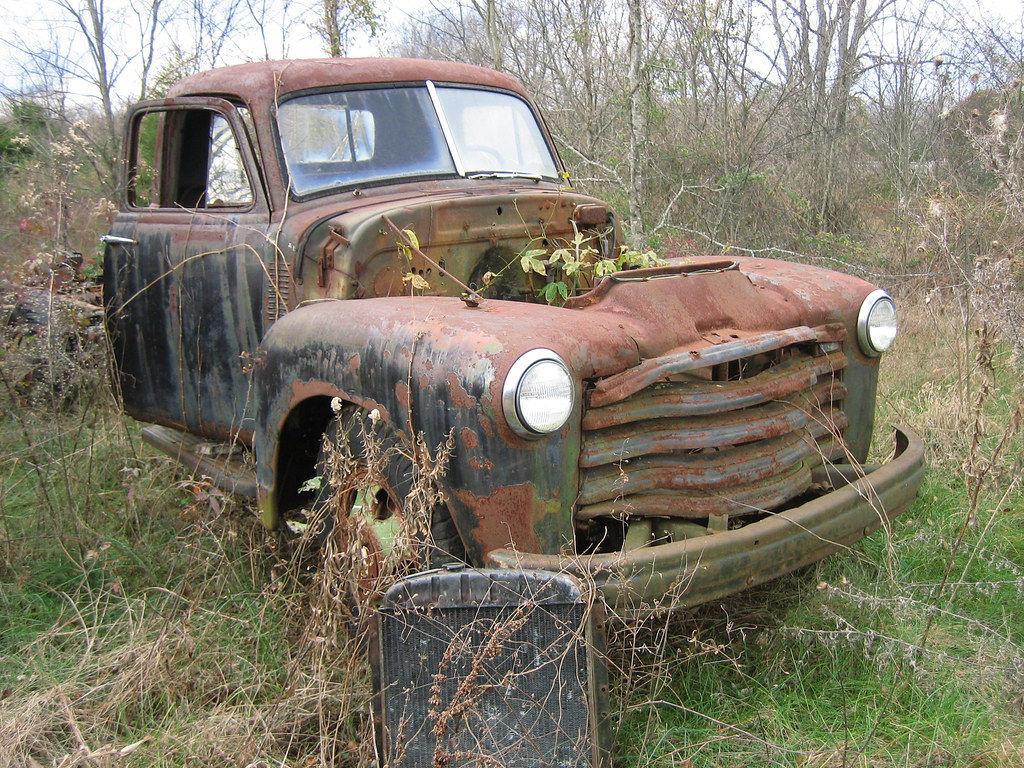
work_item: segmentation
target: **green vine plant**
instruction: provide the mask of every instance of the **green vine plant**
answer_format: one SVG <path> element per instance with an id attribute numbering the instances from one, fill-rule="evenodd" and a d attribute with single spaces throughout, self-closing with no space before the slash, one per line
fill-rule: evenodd
<path id="1" fill-rule="evenodd" d="M 411 290 L 416 291 L 417 290 L 422 291 L 430 289 L 429 282 L 421 275 L 411 269 L 414 249 L 418 250 L 420 247 L 418 238 L 415 232 L 411 229 L 405 229 L 401 231 L 408 239 L 408 243 L 401 240 L 395 240 L 398 247 L 410 266 L 410 270 L 403 277 L 403 283 L 408 284 Z"/>
<path id="2" fill-rule="evenodd" d="M 619 246 L 619 253 L 613 258 L 603 257 L 596 243 L 608 233 L 586 233 L 576 230 L 572 238 L 553 250 L 537 245 L 543 238 L 535 238 L 518 256 L 521 269 L 529 276 L 536 274 L 544 277 L 546 281 L 537 292 L 538 296 L 551 305 L 561 305 L 570 297 L 589 290 L 604 277 L 619 271 L 661 266 L 667 263 L 652 251 L 640 252 L 625 245 Z M 420 249 L 418 237 L 412 229 L 399 230 L 395 226 L 395 232 L 400 235 L 395 243 L 411 268 L 403 275 L 403 283 L 408 285 L 411 293 L 427 290 L 431 287 L 426 279 L 412 268 L 414 254 L 427 258 Z M 483 275 L 484 290 L 499 277 L 499 273 L 488 272 Z"/>
<path id="3" fill-rule="evenodd" d="M 597 281 L 610 274 L 625 270 L 661 266 L 667 263 L 652 251 L 640 252 L 625 245 L 620 246 L 618 255 L 613 258 L 602 258 L 599 250 L 595 245 L 598 235 L 584 233 L 577 230 L 572 238 L 563 246 L 549 252 L 547 248 L 529 247 L 520 253 L 520 266 L 526 274 L 536 273 L 548 279 L 537 294 L 549 304 L 562 304 L 571 296 L 590 289 Z"/>

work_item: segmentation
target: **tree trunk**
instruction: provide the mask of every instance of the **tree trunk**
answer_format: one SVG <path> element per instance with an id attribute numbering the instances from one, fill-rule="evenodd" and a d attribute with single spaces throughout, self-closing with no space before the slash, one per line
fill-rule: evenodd
<path id="1" fill-rule="evenodd" d="M 628 156 L 628 201 L 629 205 L 627 229 L 634 248 L 643 249 L 645 238 L 643 218 L 644 197 L 643 150 L 646 142 L 645 85 L 646 73 L 643 60 L 643 9 L 642 0 L 628 0 L 628 81 L 629 87 L 628 126 L 629 137 Z"/>

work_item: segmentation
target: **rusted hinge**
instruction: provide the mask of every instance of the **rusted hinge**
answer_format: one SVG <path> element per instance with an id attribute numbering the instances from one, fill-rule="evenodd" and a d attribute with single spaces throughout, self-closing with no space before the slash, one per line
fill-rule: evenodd
<path id="1" fill-rule="evenodd" d="M 330 271 L 334 268 L 335 260 L 335 253 L 339 245 L 347 248 L 351 242 L 345 237 L 343 229 L 339 226 L 331 226 L 329 232 L 328 238 L 321 251 L 319 262 L 318 279 L 318 286 L 323 287 L 327 286 L 327 278 Z"/>

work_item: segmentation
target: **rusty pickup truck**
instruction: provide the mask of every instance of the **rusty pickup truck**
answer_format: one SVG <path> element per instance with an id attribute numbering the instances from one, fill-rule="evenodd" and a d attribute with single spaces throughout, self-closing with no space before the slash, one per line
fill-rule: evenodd
<path id="1" fill-rule="evenodd" d="M 891 457 L 882 464 L 865 464 L 873 429 L 878 364 L 896 336 L 896 309 L 887 292 L 848 275 L 770 258 L 677 258 L 597 277 L 561 302 L 542 299 L 545 276 L 522 265 L 585 235 L 601 259 L 623 247 L 615 212 L 601 200 L 573 191 L 543 120 L 519 81 L 501 73 L 458 63 L 396 59 L 267 61 L 218 69 L 181 80 L 161 99 L 137 104 L 128 116 L 123 197 L 106 245 L 104 279 L 106 317 L 126 413 L 147 423 L 144 436 L 230 491 L 257 497 L 264 526 L 276 528 L 307 502 L 325 434 L 337 412 L 371 414 L 399 437 L 453 445 L 440 503 L 430 517 L 436 548 L 477 566 L 571 571 L 595 580 L 610 602 L 629 606 L 671 598 L 678 607 L 702 603 L 793 571 L 888 525 L 915 497 L 923 474 L 923 446 L 911 431 L 897 429 Z M 401 493 L 398 480 L 384 494 Z"/>

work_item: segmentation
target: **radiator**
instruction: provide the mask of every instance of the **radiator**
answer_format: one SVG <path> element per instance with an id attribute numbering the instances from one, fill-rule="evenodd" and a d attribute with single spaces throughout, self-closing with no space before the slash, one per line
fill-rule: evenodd
<path id="1" fill-rule="evenodd" d="M 380 609 L 378 675 L 383 761 L 385 768 L 450 768 L 476 766 L 491 768 L 568 768 L 604 765 L 605 752 L 598 736 L 605 730 L 600 725 L 606 715 L 606 674 L 602 653 L 594 645 L 601 627 L 574 577 L 542 571 L 461 569 L 419 573 L 397 583 L 386 593 Z"/>

